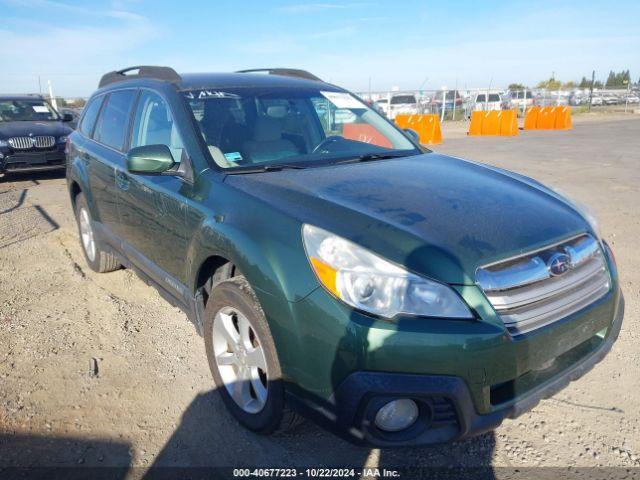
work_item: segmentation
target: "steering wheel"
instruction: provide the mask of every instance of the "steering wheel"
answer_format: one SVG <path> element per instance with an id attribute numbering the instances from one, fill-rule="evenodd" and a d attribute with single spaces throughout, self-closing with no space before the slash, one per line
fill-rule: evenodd
<path id="1" fill-rule="evenodd" d="M 323 140 L 313 149 L 312 154 L 314 154 L 321 150 L 324 147 L 337 142 L 345 139 L 342 136 L 334 135 L 327 137 Z"/>

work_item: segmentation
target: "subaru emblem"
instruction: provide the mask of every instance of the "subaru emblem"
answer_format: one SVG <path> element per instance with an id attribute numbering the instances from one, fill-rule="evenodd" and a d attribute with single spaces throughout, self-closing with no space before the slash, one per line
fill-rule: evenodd
<path id="1" fill-rule="evenodd" d="M 571 257 L 564 253 L 556 253 L 551 256 L 547 262 L 548 269 L 552 276 L 559 276 L 565 274 L 569 270 L 571 263 Z"/>

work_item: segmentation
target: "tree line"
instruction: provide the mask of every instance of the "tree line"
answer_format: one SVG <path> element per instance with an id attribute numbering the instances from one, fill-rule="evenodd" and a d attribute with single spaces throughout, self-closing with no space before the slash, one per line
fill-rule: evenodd
<path id="1" fill-rule="evenodd" d="M 618 72 L 610 71 L 606 81 L 594 80 L 593 87 L 597 89 L 608 88 L 626 88 L 628 84 L 633 85 L 630 75 L 629 69 Z M 569 81 L 563 82 L 553 77 L 539 82 L 535 88 L 543 88 L 549 90 L 570 89 L 577 88 L 585 89 L 591 87 L 591 78 L 583 76 L 580 82 Z M 522 90 L 528 87 L 520 83 L 513 83 L 508 86 L 509 90 Z M 640 86 L 640 77 L 636 84 Z"/>

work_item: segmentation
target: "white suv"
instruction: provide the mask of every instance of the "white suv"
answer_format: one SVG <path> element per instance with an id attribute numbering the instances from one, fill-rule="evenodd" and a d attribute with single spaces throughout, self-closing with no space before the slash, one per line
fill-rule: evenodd
<path id="1" fill-rule="evenodd" d="M 390 119 L 394 119 L 397 114 L 417 114 L 421 113 L 421 108 L 414 94 L 396 94 L 391 97 L 388 109 Z"/>

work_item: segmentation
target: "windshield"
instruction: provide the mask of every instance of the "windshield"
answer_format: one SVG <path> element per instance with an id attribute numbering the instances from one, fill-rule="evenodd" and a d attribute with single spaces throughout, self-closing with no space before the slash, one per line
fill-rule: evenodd
<path id="1" fill-rule="evenodd" d="M 21 121 L 55 121 L 59 120 L 59 116 L 55 110 L 45 101 L 38 99 L 0 99 L 0 121 L 6 122 Z"/>
<path id="2" fill-rule="evenodd" d="M 488 101 L 491 102 L 500 102 L 500 98 L 498 94 L 489 94 Z M 476 103 L 482 102 L 486 102 L 486 95 L 484 94 L 479 94 L 476 98 Z"/>
<path id="3" fill-rule="evenodd" d="M 520 91 L 516 91 L 511 95 L 517 99 L 532 99 L 533 97 L 532 92 L 528 90 L 526 92 Z"/>
<path id="4" fill-rule="evenodd" d="M 284 164 L 302 167 L 359 157 L 365 155 L 409 155 L 422 153 L 406 137 L 378 113 L 347 92 L 310 89 L 264 88 L 246 88 L 242 87 L 219 90 L 188 90 L 183 93 L 196 121 L 213 160 L 221 167 L 227 169 L 242 169 Z"/>
<path id="5" fill-rule="evenodd" d="M 417 103 L 415 96 L 411 95 L 400 95 L 392 97 L 390 103 L 393 104 L 413 104 Z"/>

